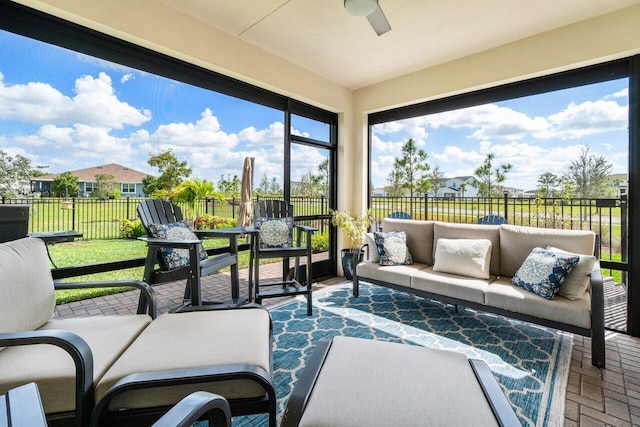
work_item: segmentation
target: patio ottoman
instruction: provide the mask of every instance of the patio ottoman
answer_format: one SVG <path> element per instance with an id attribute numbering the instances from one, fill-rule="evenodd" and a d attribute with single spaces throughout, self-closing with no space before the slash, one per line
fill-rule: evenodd
<path id="1" fill-rule="evenodd" d="M 444 426 L 458 425 L 489 426 L 520 426 L 521 424 L 488 367 L 483 361 L 468 358 L 458 353 L 409 345 L 338 336 L 331 340 L 321 340 L 311 355 L 303 372 L 292 392 L 283 415 L 282 427 L 299 426 L 410 426 L 415 425 Z"/>

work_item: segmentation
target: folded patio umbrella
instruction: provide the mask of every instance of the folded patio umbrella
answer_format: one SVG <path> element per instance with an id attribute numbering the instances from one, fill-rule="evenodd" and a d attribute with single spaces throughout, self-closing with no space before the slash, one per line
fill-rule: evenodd
<path id="1" fill-rule="evenodd" d="M 246 157 L 244 160 L 241 188 L 241 197 L 238 215 L 238 226 L 247 226 L 251 224 L 252 210 L 252 198 L 253 176 L 253 168 L 254 158 Z"/>

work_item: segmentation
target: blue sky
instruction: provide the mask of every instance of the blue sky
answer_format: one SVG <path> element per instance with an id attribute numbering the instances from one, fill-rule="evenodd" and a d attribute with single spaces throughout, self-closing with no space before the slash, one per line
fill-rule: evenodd
<path id="1" fill-rule="evenodd" d="M 255 181 L 257 185 L 264 174 L 282 181 L 283 169 L 283 112 L 105 61 L 5 32 L 0 30 L 0 148 L 12 155 L 21 154 L 31 159 L 34 165 L 48 165 L 47 173 L 54 173 L 111 163 L 117 163 L 148 173 L 157 173 L 146 163 L 150 155 L 171 148 L 180 160 L 186 160 L 193 169 L 193 176 L 218 182 L 221 176 L 240 175 L 244 158 L 248 156 L 256 157 Z M 314 171 L 328 153 L 304 147 L 296 147 L 292 154 L 296 161 L 291 179 L 298 180 L 305 172 Z M 328 126 L 300 117 L 294 117 L 293 132 L 305 136 L 328 140 Z"/>
<path id="2" fill-rule="evenodd" d="M 192 176 L 217 182 L 221 176 L 241 174 L 244 156 L 256 157 L 255 180 L 256 186 L 264 174 L 282 181 L 283 167 L 283 112 L 101 60 L 12 34 L 0 30 L 0 149 L 13 155 L 21 154 L 31 159 L 34 165 L 48 165 L 48 174 L 111 163 L 117 163 L 148 173 L 157 173 L 147 163 L 148 156 L 170 148 L 194 170 Z M 606 155 L 613 165 L 612 173 L 627 173 L 627 141 L 628 81 L 624 79 L 600 84 L 379 125 L 374 128 L 372 159 L 372 176 L 376 187 L 383 186 L 403 143 L 411 137 L 428 153 L 431 166 L 438 164 L 447 176 L 472 175 L 489 151 L 494 154 L 497 164 L 510 163 L 514 165 L 505 185 L 527 190 L 535 188 L 538 175 L 549 171 L 560 175 L 585 145 L 594 153 Z M 315 171 L 328 152 L 301 146 L 292 151 L 292 180 L 297 181 L 308 171 Z M 328 141 L 328 126 L 295 116 L 293 133 Z"/>
<path id="3" fill-rule="evenodd" d="M 372 147 L 373 169 L 379 172 L 372 175 L 375 188 L 384 186 L 395 158 L 400 156 L 401 146 L 411 137 L 427 153 L 430 166 L 438 165 L 448 177 L 471 175 L 490 152 L 495 155 L 495 165 L 510 163 L 513 167 L 504 185 L 528 191 L 535 189 L 538 177 L 545 172 L 561 175 L 586 146 L 592 154 L 605 156 L 612 165 L 611 173 L 628 173 L 628 78 L 479 106 L 375 126 Z"/>

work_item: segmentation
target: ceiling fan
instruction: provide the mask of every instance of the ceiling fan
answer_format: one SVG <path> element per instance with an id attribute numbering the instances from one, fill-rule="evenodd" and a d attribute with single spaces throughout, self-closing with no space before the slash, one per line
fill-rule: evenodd
<path id="1" fill-rule="evenodd" d="M 379 36 L 391 30 L 391 28 L 377 0 L 344 0 L 344 6 L 348 13 L 354 16 L 366 16 L 369 22 L 378 36 Z"/>

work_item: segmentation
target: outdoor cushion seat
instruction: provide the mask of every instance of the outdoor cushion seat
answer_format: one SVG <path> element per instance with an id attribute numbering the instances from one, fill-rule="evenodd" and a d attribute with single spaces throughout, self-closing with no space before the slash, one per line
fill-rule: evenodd
<path id="1" fill-rule="evenodd" d="M 183 312 L 163 315 L 155 321 L 155 295 L 152 288 L 144 282 L 130 281 L 87 283 L 53 283 L 45 246 L 40 239 L 26 238 L 0 244 L 0 270 L 4 274 L 0 290 L 0 394 L 19 385 L 35 381 L 41 389 L 44 410 L 49 421 L 55 420 L 56 424 L 80 426 L 104 426 L 151 425 L 184 397 L 198 390 L 213 390 L 224 394 L 234 415 L 269 412 L 269 426 L 275 426 L 276 400 L 271 371 L 272 357 L 272 327 L 269 311 L 255 304 L 218 307 L 186 307 Z M 130 285 L 141 289 L 144 303 L 138 305 L 139 314 L 60 319 L 52 319 L 55 305 L 55 288 L 122 286 Z M 112 401 L 116 411 L 109 411 Z"/>
<path id="2" fill-rule="evenodd" d="M 75 397 L 76 373 L 74 362 L 64 350 L 58 347 L 47 345 L 37 345 L 35 346 L 23 346 L 7 348 L 0 352 L 0 388 L 2 392 L 31 381 L 38 384 L 45 412 L 49 414 L 75 411 Z M 122 316 L 97 316 L 86 318 L 53 319 L 37 330 L 63 330 L 75 333 L 87 342 L 93 356 L 93 381 L 97 382 L 114 362 L 151 321 L 151 317 L 144 315 L 124 315 Z"/>
<path id="3" fill-rule="evenodd" d="M 511 279 L 507 277 L 501 277 L 488 286 L 485 297 L 488 305 L 510 311 L 571 325 L 575 325 L 582 328 L 591 329 L 591 319 L 589 312 L 591 303 L 588 290 L 580 299 L 570 300 L 557 294 L 551 301 L 510 283 Z"/>
<path id="4" fill-rule="evenodd" d="M 374 278 L 389 283 L 403 286 L 410 287 L 411 277 L 424 268 L 428 267 L 427 265 L 418 263 L 407 265 L 402 265 L 384 266 L 384 268 L 378 268 L 378 264 L 368 263 L 362 263 L 358 265 L 359 274 Z"/>
<path id="5" fill-rule="evenodd" d="M 418 290 L 435 293 L 444 296 L 461 299 L 463 298 L 469 301 L 484 304 L 485 300 L 485 293 L 489 286 L 497 277 L 491 276 L 487 279 L 475 278 L 440 272 L 433 271 L 433 267 L 429 266 L 413 274 L 410 287 Z"/>
<path id="6" fill-rule="evenodd" d="M 209 312 L 188 312 L 162 315 L 146 328 L 140 336 L 113 365 L 96 386 L 96 401 L 102 399 L 107 391 L 120 379 L 128 375 L 140 372 L 241 364 L 260 367 L 267 372 L 271 372 L 270 351 L 270 317 L 268 311 L 260 309 L 244 310 L 239 316 L 237 310 L 219 311 L 213 324 Z M 169 389 L 157 389 L 124 393 L 110 402 L 109 410 L 117 410 L 123 407 L 130 408 L 142 408 L 161 405 L 171 405 L 193 391 L 202 390 L 222 395 L 228 399 L 265 396 L 265 389 L 250 379 L 231 382 L 203 383 L 173 387 Z M 192 345 L 195 337 L 199 351 L 194 353 Z M 163 357 L 149 357 L 161 353 Z"/>

